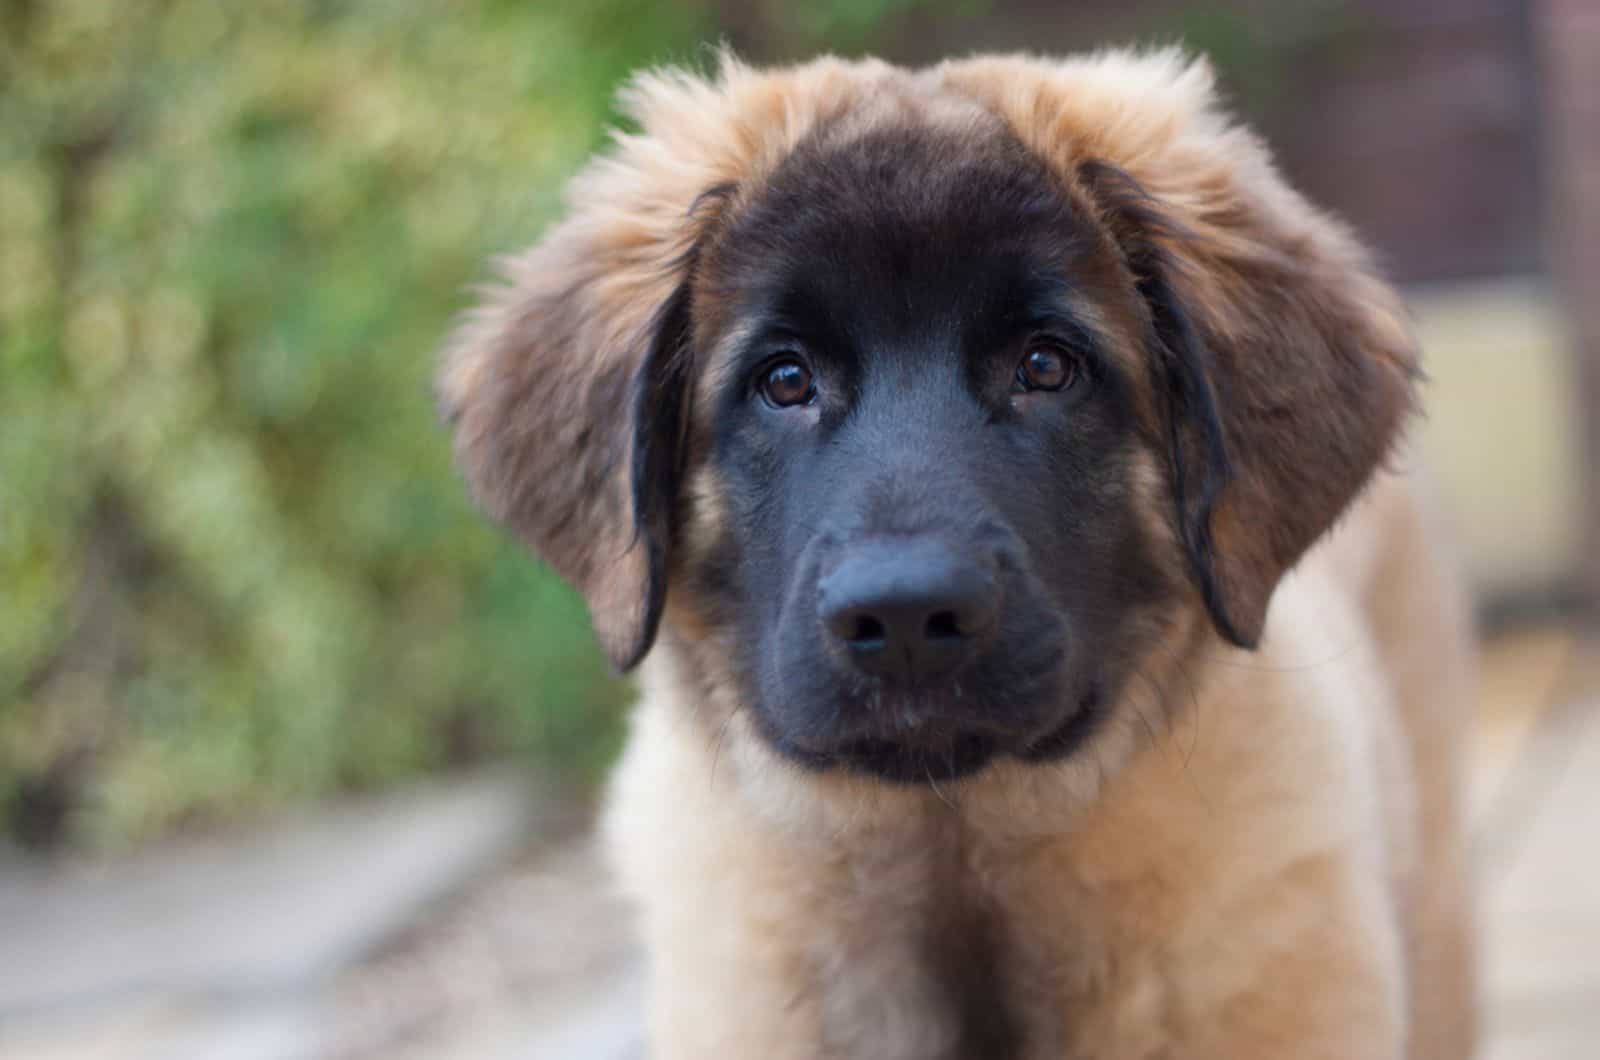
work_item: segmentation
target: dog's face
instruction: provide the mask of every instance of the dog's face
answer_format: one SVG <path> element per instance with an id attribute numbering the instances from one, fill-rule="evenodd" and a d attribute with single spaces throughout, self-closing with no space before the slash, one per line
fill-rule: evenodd
<path id="1" fill-rule="evenodd" d="M 482 501 L 587 594 L 601 641 L 624 668 L 650 648 L 663 614 L 705 683 L 731 693 L 763 741 L 801 766 L 910 782 L 964 776 L 1000 755 L 1032 762 L 1073 754 L 1121 708 L 1134 669 L 1188 615 L 1203 611 L 1225 640 L 1253 645 L 1277 578 L 1336 517 L 1387 449 L 1408 404 L 1413 359 L 1392 300 L 1353 245 L 1280 183 L 1254 141 L 1211 112 L 1205 75 L 1163 56 L 1081 65 L 982 59 L 919 73 L 832 62 L 766 75 L 730 64 L 719 83 L 647 78 L 634 91 L 644 132 L 577 180 L 574 214 L 514 269 L 512 287 L 464 328 L 448 356 L 442 390 L 464 466 Z"/>
<path id="2" fill-rule="evenodd" d="M 823 135 L 800 145 L 703 250 L 692 282 L 694 306 L 715 307 L 715 325 L 696 332 L 691 347 L 716 378 L 700 417 L 710 438 L 704 457 L 721 489 L 725 515 L 708 563 L 686 569 L 682 591 L 739 636 L 728 638 L 759 731 L 789 757 L 816 768 L 840 765 L 892 779 L 942 778 L 975 770 L 998 751 L 1031 758 L 1066 754 L 1091 732 L 1099 705 L 1111 701 L 1130 657 L 1133 616 L 1176 591 L 1136 509 L 1135 466 L 1152 441 L 1141 434 L 1132 396 L 1145 381 L 1128 377 L 1116 353 L 1136 340 L 1122 329 L 1139 319 L 1131 281 L 1093 219 L 1073 206 L 1043 163 L 997 123 L 953 128 L 895 127 L 832 142 Z"/>

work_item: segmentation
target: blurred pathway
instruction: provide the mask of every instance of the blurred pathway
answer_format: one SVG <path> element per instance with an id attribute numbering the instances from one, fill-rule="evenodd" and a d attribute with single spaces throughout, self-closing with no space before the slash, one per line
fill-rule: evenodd
<path id="1" fill-rule="evenodd" d="M 487 773 L 374 799 L 352 801 L 244 834 L 198 837 L 159 843 L 127 859 L 40 861 L 0 855 L 0 1056 L 15 1060 L 95 1058 L 185 1060 L 289 1060 L 326 1055 L 332 988 L 340 975 L 418 919 L 431 904 L 501 864 L 536 829 L 549 827 L 523 780 L 509 773 Z"/>
<path id="2" fill-rule="evenodd" d="M 1482 1060 L 1589 1060 L 1600 1055 L 1600 640 L 1584 641 L 1565 631 L 1547 630 L 1509 637 L 1492 646 L 1486 658 L 1474 794 L 1484 949 L 1487 1038 Z"/>

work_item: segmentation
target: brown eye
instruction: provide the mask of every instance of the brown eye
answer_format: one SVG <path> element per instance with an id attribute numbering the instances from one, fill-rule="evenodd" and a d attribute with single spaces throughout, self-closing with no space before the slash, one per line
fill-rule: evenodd
<path id="1" fill-rule="evenodd" d="M 1058 346 L 1048 342 L 1035 342 L 1030 344 L 1017 369 L 1015 380 L 1017 388 L 1022 391 L 1058 391 L 1070 387 L 1076 380 L 1078 373 L 1078 361 L 1076 357 Z"/>
<path id="2" fill-rule="evenodd" d="M 806 404 L 815 397 L 814 379 L 810 370 L 797 356 L 786 355 L 771 363 L 764 369 L 759 380 L 759 390 L 768 404 L 776 408 L 783 408 Z"/>

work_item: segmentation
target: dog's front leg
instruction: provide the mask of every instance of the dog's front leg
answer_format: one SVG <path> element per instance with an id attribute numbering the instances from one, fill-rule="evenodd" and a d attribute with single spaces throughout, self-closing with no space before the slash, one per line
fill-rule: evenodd
<path id="1" fill-rule="evenodd" d="M 903 939 L 885 938 L 879 926 L 807 907 L 770 881 L 733 892 L 721 881 L 706 880 L 698 903 L 682 891 L 665 894 L 646 913 L 646 935 L 651 954 L 650 1036 L 655 1060 L 699 1060 L 759 1057 L 774 1060 L 867 1060 L 955 1060 L 955 1022 L 914 948 Z"/>
<path id="2" fill-rule="evenodd" d="M 637 904 L 650 965 L 649 1033 L 655 1060 L 848 1060 L 956 1060 L 957 1019 L 929 965 L 925 941 L 934 889 L 937 851 L 919 796 L 890 790 L 895 812 L 873 813 L 853 798 L 841 800 L 842 813 L 826 821 L 775 821 L 771 806 L 807 806 L 826 812 L 820 801 L 786 800 L 782 765 L 762 763 L 742 780 L 737 750 L 715 765 L 704 747 L 647 700 L 636 717 L 634 737 L 614 782 L 606 836 L 622 880 Z"/>
<path id="3" fill-rule="evenodd" d="M 1186 1021 L 1194 1047 L 1177 1050 L 1172 1056 L 1228 1060 L 1402 1060 L 1406 1055 L 1405 1009 L 1402 941 L 1378 879 L 1359 878 L 1359 867 L 1346 858 L 1318 857 L 1287 869 L 1257 901 L 1240 931 L 1217 939 L 1209 960 L 1195 959 L 1186 973 L 1186 991 L 1196 1008 Z"/>

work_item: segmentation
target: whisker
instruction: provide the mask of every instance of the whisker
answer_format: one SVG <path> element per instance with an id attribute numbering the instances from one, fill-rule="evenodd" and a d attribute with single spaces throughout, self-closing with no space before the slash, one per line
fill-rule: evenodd
<path id="1" fill-rule="evenodd" d="M 924 761 L 924 772 L 930 787 L 936 795 L 950 810 L 958 812 L 958 808 L 945 794 L 940 788 L 925 760 Z M 953 771 L 953 757 L 951 757 L 949 764 Z"/>
<path id="2" fill-rule="evenodd" d="M 716 776 L 719 762 L 728 729 L 734 717 L 734 711 L 728 711 L 718 728 L 714 746 L 713 760 L 709 771 L 708 786 L 714 789 Z"/>

